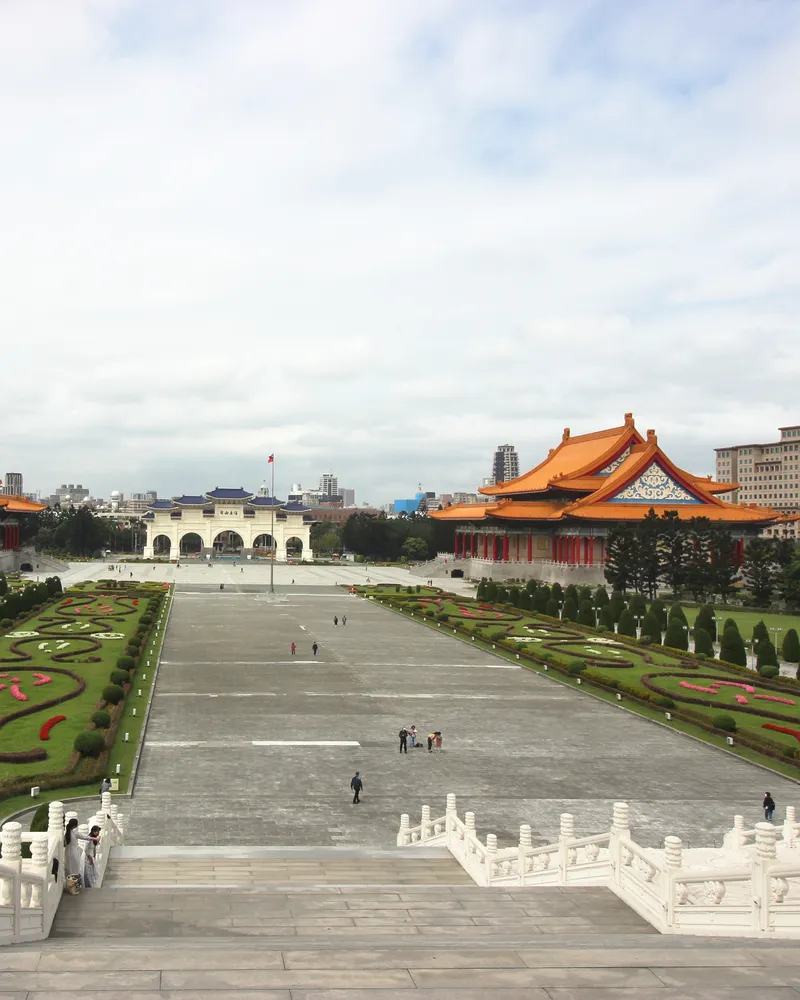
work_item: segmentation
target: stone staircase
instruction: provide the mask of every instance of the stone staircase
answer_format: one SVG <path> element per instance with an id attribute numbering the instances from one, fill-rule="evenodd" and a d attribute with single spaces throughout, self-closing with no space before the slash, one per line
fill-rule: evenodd
<path id="1" fill-rule="evenodd" d="M 660 936 L 605 888 L 484 888 L 474 885 L 445 849 L 420 847 L 411 851 L 338 848 L 124 848 L 114 849 L 103 888 L 63 899 L 49 941 L 0 951 L 0 998 L 19 1000 L 254 1000 L 479 1000 L 689 1000 L 696 997 L 742 1000 L 768 992 L 770 997 L 800 997 L 800 962 L 794 945 Z"/>

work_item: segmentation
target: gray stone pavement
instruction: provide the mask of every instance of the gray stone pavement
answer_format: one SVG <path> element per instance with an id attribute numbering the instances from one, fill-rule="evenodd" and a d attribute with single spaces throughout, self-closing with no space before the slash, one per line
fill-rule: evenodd
<path id="1" fill-rule="evenodd" d="M 798 785 L 567 688 L 368 602 L 328 588 L 289 587 L 284 602 L 269 603 L 262 594 L 190 584 L 177 589 L 125 842 L 142 845 L 392 845 L 402 811 L 417 817 L 424 802 L 441 815 L 448 791 L 457 793 L 459 812 L 474 810 L 480 833 L 496 832 L 502 844 L 516 842 L 520 822 L 529 822 L 538 841 L 554 839 L 561 811 L 573 812 L 579 833 L 595 833 L 608 828 L 613 800 L 630 801 L 635 835 L 644 844 L 658 844 L 666 834 L 676 834 L 691 846 L 720 839 L 737 811 L 751 824 L 760 819 L 760 800 L 768 787 L 781 807 L 798 802 Z M 397 730 L 413 723 L 423 735 L 435 727 L 444 733 L 443 752 L 428 754 L 423 748 L 399 755 Z M 360 805 L 352 805 L 348 784 L 354 770 L 361 770 L 366 785 Z M 279 741 L 355 741 L 359 746 L 291 746 Z M 333 615 L 348 614 L 348 626 L 333 626 Z M 314 639 L 321 645 L 317 660 L 310 649 Z M 254 746 L 252 741 L 277 741 L 277 746 Z M 292 640 L 299 646 L 294 659 L 288 653 Z"/>

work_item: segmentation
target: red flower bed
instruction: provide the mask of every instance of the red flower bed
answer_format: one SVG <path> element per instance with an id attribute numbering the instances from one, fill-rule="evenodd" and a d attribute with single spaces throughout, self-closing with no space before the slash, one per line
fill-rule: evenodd
<path id="1" fill-rule="evenodd" d="M 50 730 L 57 724 L 66 719 L 66 715 L 58 715 L 52 717 L 43 724 L 40 730 L 40 740 L 45 741 L 50 740 Z"/>
<path id="2" fill-rule="evenodd" d="M 800 741 L 800 731 L 790 728 L 777 725 L 770 723 L 762 724 L 762 728 L 779 732 L 793 736 Z"/>

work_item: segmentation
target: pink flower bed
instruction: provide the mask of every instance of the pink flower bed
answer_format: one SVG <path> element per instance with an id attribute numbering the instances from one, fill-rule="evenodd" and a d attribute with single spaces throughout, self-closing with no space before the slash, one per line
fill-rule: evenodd
<path id="1" fill-rule="evenodd" d="M 17 700 L 23 702 L 28 700 L 27 696 L 19 689 L 18 685 L 12 683 L 10 687 L 10 692 L 12 696 Z"/>
<path id="2" fill-rule="evenodd" d="M 34 682 L 34 686 L 40 686 L 46 684 L 51 683 L 51 677 L 42 673 L 38 672 L 34 672 L 33 675 L 36 679 Z"/>
<path id="3" fill-rule="evenodd" d="M 695 685 L 686 681 L 680 681 L 678 686 L 688 689 L 711 694 L 718 694 L 718 691 L 714 688 Z"/>
<path id="4" fill-rule="evenodd" d="M 738 704 L 743 704 L 743 705 L 748 703 L 748 698 L 743 695 L 735 695 L 735 699 Z"/>
<path id="5" fill-rule="evenodd" d="M 787 698 L 775 696 L 759 694 L 755 694 L 755 698 L 758 699 L 781 703 L 793 706 L 796 704 L 794 700 Z"/>
<path id="6" fill-rule="evenodd" d="M 714 681 L 714 687 L 725 686 L 730 686 L 744 689 L 748 694 L 755 694 L 755 688 L 748 684 L 739 682 L 723 681 Z"/>

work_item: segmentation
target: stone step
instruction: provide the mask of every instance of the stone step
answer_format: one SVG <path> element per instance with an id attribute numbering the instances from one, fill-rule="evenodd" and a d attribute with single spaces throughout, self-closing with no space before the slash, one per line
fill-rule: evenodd
<path id="1" fill-rule="evenodd" d="M 104 883 L 107 888 L 130 885 L 163 886 L 251 886 L 281 884 L 334 885 L 474 885 L 469 876 L 447 852 L 431 857 L 411 857 L 395 852 L 382 852 L 385 856 L 350 856 L 339 854 L 304 854 L 300 856 L 235 856 L 210 854 L 203 849 L 197 849 L 191 853 L 181 852 L 151 856 L 132 856 L 124 851 L 112 852 Z"/>

